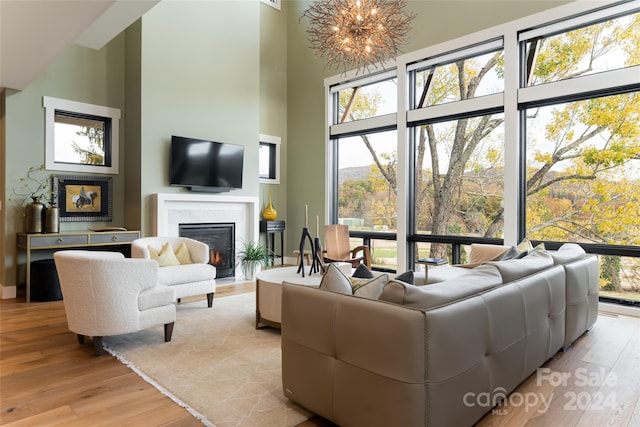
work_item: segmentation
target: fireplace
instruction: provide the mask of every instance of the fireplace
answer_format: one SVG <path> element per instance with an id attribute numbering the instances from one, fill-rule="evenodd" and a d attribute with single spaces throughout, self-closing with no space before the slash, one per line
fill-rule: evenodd
<path id="1" fill-rule="evenodd" d="M 178 231 L 180 237 L 187 237 L 204 243 L 209 246 L 210 256 L 210 263 L 216 267 L 216 278 L 230 277 L 235 276 L 235 223 L 190 223 L 186 224 L 179 224 Z"/>

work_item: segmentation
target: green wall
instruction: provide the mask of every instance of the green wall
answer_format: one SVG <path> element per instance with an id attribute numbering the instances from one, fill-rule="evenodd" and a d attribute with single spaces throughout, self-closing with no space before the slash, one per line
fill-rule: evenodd
<path id="1" fill-rule="evenodd" d="M 287 157 L 288 149 L 287 126 L 287 29 L 286 12 L 290 3 L 284 2 L 280 11 L 264 4 L 260 4 L 260 87 L 259 108 L 260 112 L 259 125 L 260 133 L 269 135 L 281 137 L 281 155 L 280 184 L 260 184 L 260 202 L 261 210 L 267 206 L 269 194 L 271 194 L 273 204 L 278 214 L 277 220 L 287 220 Z"/>
<path id="2" fill-rule="evenodd" d="M 179 2 L 171 1 L 160 3 L 143 16 L 141 34 L 140 135 L 141 159 L 140 163 L 141 183 L 140 199 L 143 206 L 141 230 L 148 236 L 151 232 L 151 210 L 149 206 L 151 195 L 158 192 L 187 192 L 188 189 L 168 186 L 169 147 L 171 135 L 176 135 L 245 145 L 243 189 L 231 191 L 228 195 L 258 196 L 259 75 L 259 31 L 260 25 L 259 2 L 218 1 L 214 2 L 193 1 Z"/>
<path id="3" fill-rule="evenodd" d="M 44 164 L 45 140 L 45 111 L 42 105 L 42 97 L 47 96 L 118 108 L 124 111 L 125 104 L 123 55 L 124 49 L 124 36 L 120 35 L 99 51 L 77 46 L 68 47 L 48 68 L 42 75 L 22 91 L 5 90 L 5 140 L 6 160 L 3 166 L 6 180 L 6 198 L 11 199 L 12 189 L 21 185 L 19 178 L 24 177 L 29 167 Z M 4 251 L 5 276 L 3 285 L 15 285 L 16 280 L 15 259 L 15 241 L 16 233 L 24 230 L 23 210 L 16 201 L 6 200 Z M 124 223 L 124 212 L 123 207 L 125 180 L 125 172 L 121 171 L 119 175 L 113 175 L 113 197 L 114 207 L 112 224 L 119 225 Z M 99 222 L 89 223 L 75 223 L 63 222 L 60 227 L 61 231 L 103 226 L 108 224 Z M 126 146 L 123 142 L 125 122 L 121 119 L 120 136 L 121 145 L 120 154 L 120 165 L 126 155 Z"/>
<path id="4" fill-rule="evenodd" d="M 325 153 L 325 117 L 324 78 L 341 74 L 343 70 L 326 69 L 324 60 L 315 57 L 308 46 L 305 27 L 308 21 L 299 18 L 311 2 L 289 2 L 288 15 L 287 97 L 288 125 L 287 135 L 289 143 L 288 152 L 287 209 L 289 221 L 287 238 L 288 248 L 295 248 L 299 245 L 300 233 L 304 224 L 304 205 L 309 204 L 310 231 L 315 235 L 315 226 L 311 220 L 320 215 L 321 225 L 325 220 L 325 184 L 326 180 Z M 569 1 L 432 1 L 420 0 L 408 2 L 407 10 L 418 15 L 413 21 L 408 43 L 403 49 L 403 54 L 433 45 L 567 3 Z"/>

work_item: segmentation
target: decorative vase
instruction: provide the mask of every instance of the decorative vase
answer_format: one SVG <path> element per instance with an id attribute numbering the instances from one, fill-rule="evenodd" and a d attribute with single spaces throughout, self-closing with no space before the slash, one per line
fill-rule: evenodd
<path id="1" fill-rule="evenodd" d="M 275 220 L 277 217 L 277 212 L 273 206 L 272 203 L 271 197 L 271 193 L 269 193 L 269 199 L 267 207 L 262 211 L 262 215 L 265 220 Z"/>
<path id="2" fill-rule="evenodd" d="M 59 226 L 60 212 L 58 207 L 47 207 L 45 210 L 45 230 L 44 228 L 45 233 L 59 233 Z"/>
<path id="3" fill-rule="evenodd" d="M 44 204 L 41 203 L 38 196 L 32 196 L 32 202 L 26 205 L 26 232 L 31 234 L 42 233 L 43 225 L 43 216 Z"/>

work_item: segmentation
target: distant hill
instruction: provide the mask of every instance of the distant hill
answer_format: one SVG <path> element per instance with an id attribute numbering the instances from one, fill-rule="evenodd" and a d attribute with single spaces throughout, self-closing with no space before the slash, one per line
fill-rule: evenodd
<path id="1" fill-rule="evenodd" d="M 352 167 L 340 169 L 339 174 L 339 185 L 343 184 L 344 181 L 349 180 L 353 180 L 364 179 L 370 174 L 372 165 L 368 165 L 366 166 Z"/>

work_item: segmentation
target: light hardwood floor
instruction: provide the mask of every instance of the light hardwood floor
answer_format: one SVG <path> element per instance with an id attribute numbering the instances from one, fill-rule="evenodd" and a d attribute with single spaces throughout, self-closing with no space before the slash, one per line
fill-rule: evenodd
<path id="1" fill-rule="evenodd" d="M 121 425 L 144 426 L 196 426 L 202 424 L 185 410 L 170 400 L 110 355 L 94 357 L 92 345 L 79 346 L 75 335 L 68 331 L 62 301 L 26 304 L 15 300 L 2 300 L 0 307 L 0 424 L 8 426 L 37 426 L 54 425 L 77 426 Z M 582 337 L 566 352 L 560 352 L 544 366 L 551 372 L 547 377 L 533 375 L 513 393 L 505 405 L 486 415 L 477 425 L 483 427 L 537 425 L 560 426 L 640 426 L 640 318 L 601 314 L 593 329 Z M 253 282 L 218 287 L 216 298 L 255 290 Z M 298 427 L 332 427 L 332 423 L 315 416 Z M 556 384 L 560 373 L 564 373 L 566 380 Z M 551 402 L 545 410 L 544 402 Z"/>

